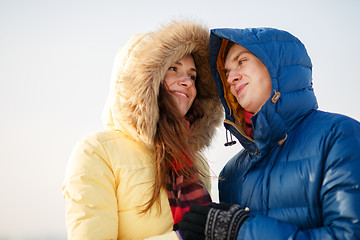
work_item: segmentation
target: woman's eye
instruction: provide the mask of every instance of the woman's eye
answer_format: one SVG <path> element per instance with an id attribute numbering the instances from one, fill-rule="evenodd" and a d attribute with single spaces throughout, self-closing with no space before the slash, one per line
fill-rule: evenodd
<path id="1" fill-rule="evenodd" d="M 177 70 L 176 67 L 169 67 L 169 69 L 167 70 L 176 71 Z"/>
<path id="2" fill-rule="evenodd" d="M 196 76 L 192 75 L 190 75 L 189 78 L 194 81 L 196 80 Z"/>

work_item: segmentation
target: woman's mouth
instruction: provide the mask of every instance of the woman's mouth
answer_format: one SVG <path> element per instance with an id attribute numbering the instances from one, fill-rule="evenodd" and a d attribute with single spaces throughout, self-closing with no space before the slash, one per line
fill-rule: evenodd
<path id="1" fill-rule="evenodd" d="M 189 98 L 187 94 L 182 92 L 174 91 L 173 93 L 177 95 L 185 98 Z"/>

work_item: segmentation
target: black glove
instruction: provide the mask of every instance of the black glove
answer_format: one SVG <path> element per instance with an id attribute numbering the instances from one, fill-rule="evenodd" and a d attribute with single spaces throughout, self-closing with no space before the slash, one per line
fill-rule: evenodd
<path id="1" fill-rule="evenodd" d="M 235 240 L 242 223 L 248 218 L 248 211 L 245 210 L 238 205 L 220 203 L 222 204 L 211 203 L 210 205 L 206 206 L 196 204 L 191 206 L 189 212 L 184 213 L 183 220 L 179 222 L 177 231 L 183 239 L 200 240 L 208 239 L 213 240 L 223 240 L 221 239 Z"/>

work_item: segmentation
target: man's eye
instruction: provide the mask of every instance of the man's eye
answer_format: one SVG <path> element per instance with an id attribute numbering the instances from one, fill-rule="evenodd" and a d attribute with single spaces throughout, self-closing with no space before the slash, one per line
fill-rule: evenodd
<path id="1" fill-rule="evenodd" d="M 175 67 L 169 67 L 168 70 L 175 71 L 178 69 Z"/>
<path id="2" fill-rule="evenodd" d="M 228 76 L 228 72 L 230 72 L 224 69 L 223 72 L 223 74 L 227 77 Z"/>
<path id="3" fill-rule="evenodd" d="M 246 60 L 247 59 L 240 59 L 239 62 L 240 65 L 244 63 Z"/>

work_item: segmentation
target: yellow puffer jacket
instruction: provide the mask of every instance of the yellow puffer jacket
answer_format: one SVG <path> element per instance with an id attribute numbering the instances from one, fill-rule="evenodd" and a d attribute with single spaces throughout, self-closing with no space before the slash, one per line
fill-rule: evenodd
<path id="1" fill-rule="evenodd" d="M 163 81 L 167 69 L 176 61 L 180 59 L 186 54 L 193 54 L 197 70 L 196 86 L 198 91 L 194 104 L 203 109 L 204 115 L 193 122 L 190 127 L 190 139 L 192 150 L 197 154 L 209 145 L 216 128 L 222 121 L 222 108 L 211 75 L 208 62 L 208 49 L 209 33 L 207 29 L 197 24 L 189 22 L 174 22 L 154 32 L 135 36 L 123 47 L 119 51 L 115 59 L 110 93 L 104 113 L 104 121 L 106 130 L 92 134 L 79 141 L 72 154 L 67 170 L 63 188 L 63 195 L 66 200 L 66 222 L 69 239 L 179 239 L 173 229 L 173 219 L 166 190 L 162 189 L 160 196 L 161 208 L 156 204 L 147 212 L 143 214 L 139 213 L 143 206 L 151 197 L 155 176 L 155 172 L 152 146 L 159 115 L 157 99 L 160 85 Z M 204 178 L 205 186 L 210 187 L 209 180 Z"/>

